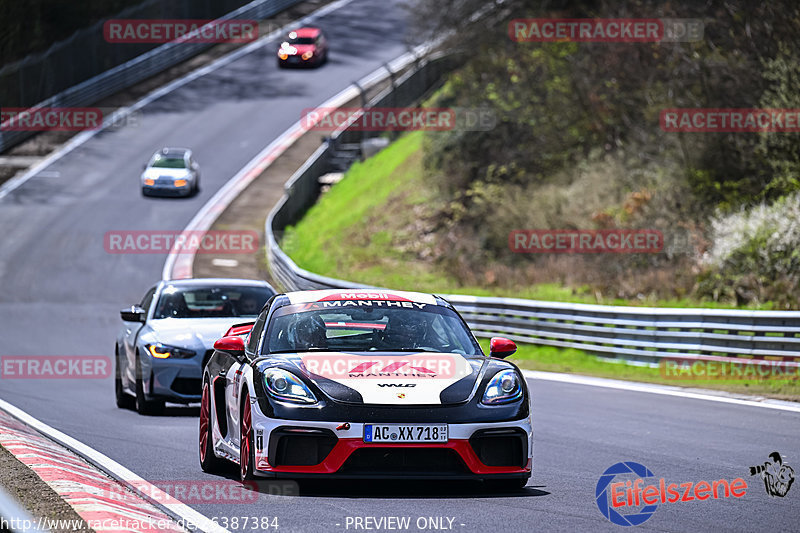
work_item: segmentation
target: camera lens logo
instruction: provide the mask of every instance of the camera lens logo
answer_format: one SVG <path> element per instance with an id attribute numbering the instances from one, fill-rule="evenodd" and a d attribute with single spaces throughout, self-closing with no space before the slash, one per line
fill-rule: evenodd
<path id="1" fill-rule="evenodd" d="M 650 518 L 657 509 L 657 504 L 646 505 L 634 513 L 623 515 L 613 509 L 609 486 L 616 477 L 628 475 L 639 479 L 654 477 L 653 472 L 643 465 L 635 462 L 628 461 L 617 463 L 608 468 L 599 478 L 596 488 L 596 503 L 601 513 L 613 523 L 623 526 L 633 526 L 642 524 Z"/>
<path id="2" fill-rule="evenodd" d="M 792 467 L 784 463 L 780 453 L 776 451 L 769 455 L 770 461 L 766 462 L 761 465 L 750 467 L 750 475 L 760 475 L 764 482 L 767 494 L 773 497 L 785 497 L 789 490 L 795 478 L 795 473 Z"/>

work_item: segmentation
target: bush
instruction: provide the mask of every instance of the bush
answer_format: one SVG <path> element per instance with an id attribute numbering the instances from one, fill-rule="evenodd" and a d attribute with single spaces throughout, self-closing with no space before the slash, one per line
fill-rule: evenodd
<path id="1" fill-rule="evenodd" d="M 719 215 L 711 220 L 712 246 L 702 261 L 707 268 L 700 280 L 698 293 L 718 301 L 731 300 L 741 304 L 774 301 L 779 308 L 798 308 L 800 303 L 800 192 L 778 200 L 771 205 L 763 204 L 728 215 Z"/>

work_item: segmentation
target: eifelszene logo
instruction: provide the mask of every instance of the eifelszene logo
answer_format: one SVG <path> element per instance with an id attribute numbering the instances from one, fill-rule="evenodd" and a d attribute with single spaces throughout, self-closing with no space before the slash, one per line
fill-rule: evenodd
<path id="1" fill-rule="evenodd" d="M 746 494 L 747 484 L 741 477 L 729 481 L 722 479 L 710 482 L 702 480 L 697 482 L 667 483 L 663 477 L 658 480 L 658 484 L 645 485 L 645 480 L 651 478 L 655 481 L 655 474 L 642 464 L 630 461 L 616 463 L 608 468 L 600 477 L 596 486 L 595 499 L 600 512 L 613 523 L 623 526 L 633 526 L 642 524 L 654 514 L 659 504 L 734 497 L 741 498 Z"/>

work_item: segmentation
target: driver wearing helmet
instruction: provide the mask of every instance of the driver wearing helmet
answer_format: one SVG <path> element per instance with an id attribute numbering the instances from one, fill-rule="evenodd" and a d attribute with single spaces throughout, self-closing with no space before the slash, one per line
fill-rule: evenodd
<path id="1" fill-rule="evenodd" d="M 259 302 L 254 296 L 249 294 L 244 294 L 240 299 L 237 304 L 239 315 L 244 316 L 249 316 L 258 315 L 260 310 Z"/>
<path id="2" fill-rule="evenodd" d="M 328 345 L 325 324 L 321 317 L 317 315 L 309 315 L 305 316 L 301 315 L 295 321 L 289 329 L 289 339 L 297 352 L 315 348 L 327 349 Z"/>
<path id="3" fill-rule="evenodd" d="M 394 349 L 417 348 L 425 344 L 428 334 L 428 324 L 425 318 L 420 313 L 403 311 L 395 313 L 389 317 L 384 333 L 383 340 Z"/>

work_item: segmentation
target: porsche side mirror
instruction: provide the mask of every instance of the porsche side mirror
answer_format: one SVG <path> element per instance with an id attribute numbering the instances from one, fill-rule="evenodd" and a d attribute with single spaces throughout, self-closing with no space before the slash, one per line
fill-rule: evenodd
<path id="1" fill-rule="evenodd" d="M 226 336 L 219 339 L 214 343 L 214 348 L 219 351 L 225 352 L 236 358 L 240 358 L 244 356 L 244 340 L 241 336 L 231 335 L 230 336 Z"/>
<path id="2" fill-rule="evenodd" d="M 120 315 L 122 320 L 128 322 L 139 322 L 143 323 L 146 322 L 146 317 L 147 313 L 144 309 L 136 305 L 134 305 L 129 308 L 124 309 L 120 311 Z"/>
<path id="3" fill-rule="evenodd" d="M 510 356 L 517 351 L 517 345 L 512 341 L 502 337 L 492 337 L 490 341 L 490 356 L 493 357 L 503 359 Z"/>

